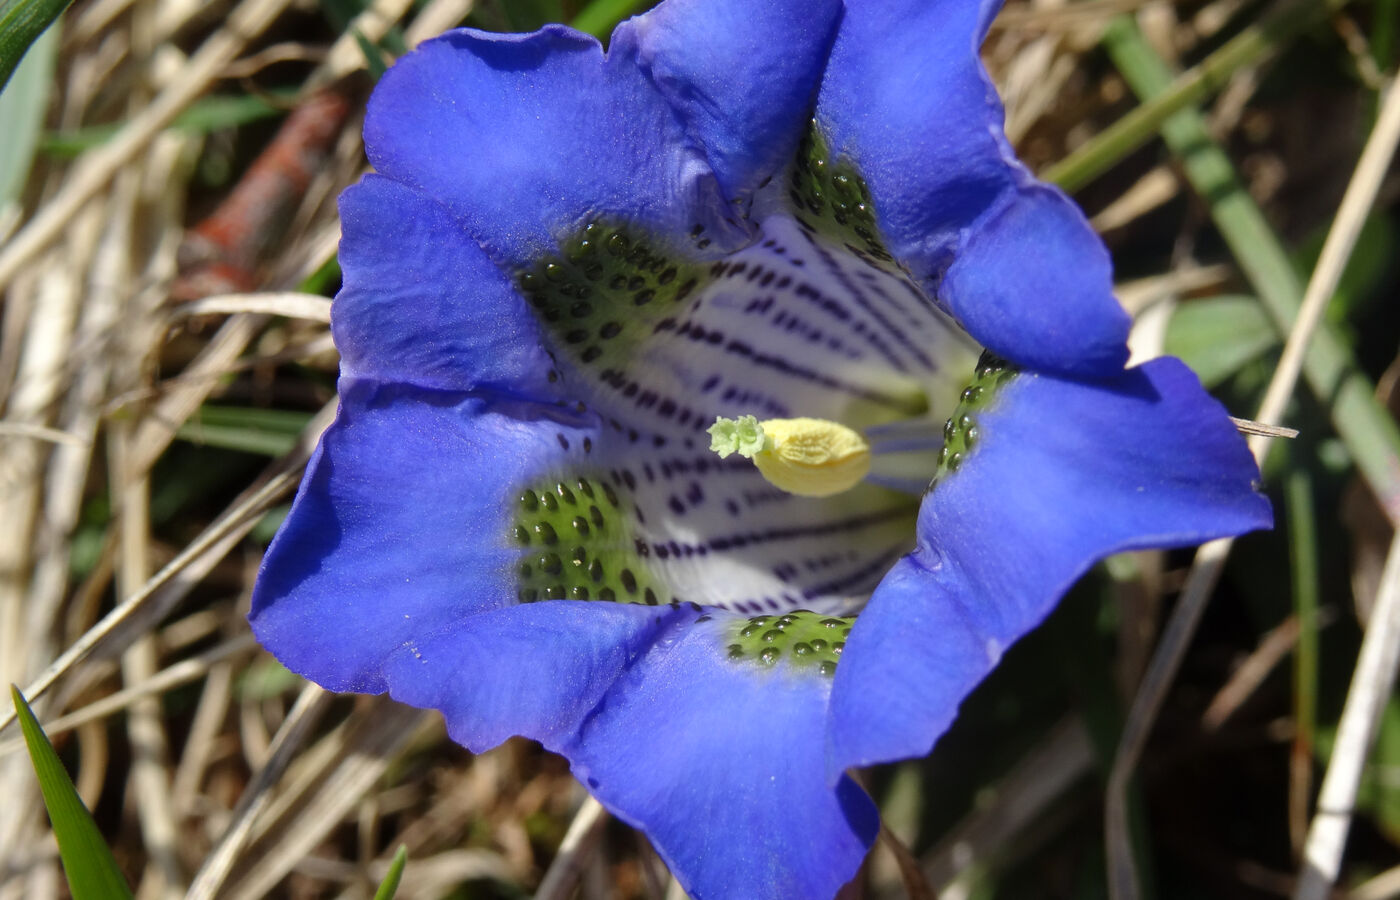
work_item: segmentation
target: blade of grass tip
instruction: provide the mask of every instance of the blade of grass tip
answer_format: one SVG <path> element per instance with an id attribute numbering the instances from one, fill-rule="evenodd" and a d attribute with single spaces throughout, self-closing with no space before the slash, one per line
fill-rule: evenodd
<path id="1" fill-rule="evenodd" d="M 601 41 L 606 41 L 616 25 L 644 5 L 648 5 L 646 0 L 594 0 L 573 18 L 569 24 L 576 29 L 596 37 Z"/>
<path id="2" fill-rule="evenodd" d="M 11 684 L 12 701 L 39 782 L 44 803 L 49 815 L 73 900 L 114 900 L 133 896 L 108 847 L 57 755 L 19 689 Z"/>
<path id="3" fill-rule="evenodd" d="M 1135 109 L 1090 139 L 1066 157 L 1039 175 L 1070 193 L 1093 180 L 1153 138 L 1166 120 L 1175 113 L 1207 98 L 1222 89 L 1234 73 L 1275 53 L 1311 24 L 1341 9 L 1350 0 L 1295 0 L 1251 25 Z"/>
<path id="4" fill-rule="evenodd" d="M 1400 464 L 1397 460 L 1400 430 L 1375 398 L 1365 378 L 1356 369 L 1344 342 L 1321 323 L 1324 310 L 1337 285 L 1379 188 L 1400 132 L 1400 92 L 1392 92 L 1358 163 L 1305 293 L 1299 290 L 1284 249 L 1237 178 L 1226 154 L 1213 142 L 1201 117 L 1195 110 L 1183 110 L 1163 124 L 1163 137 L 1181 159 L 1196 191 L 1211 202 L 1211 215 L 1249 278 L 1288 339 L 1256 418 L 1265 424 L 1279 421 L 1303 367 L 1324 403 L 1330 402 L 1332 421 L 1370 485 L 1394 520 L 1400 507 Z M 1105 801 L 1105 831 L 1110 896 L 1117 900 L 1139 897 L 1140 890 L 1128 816 L 1128 787 L 1150 730 L 1232 546 L 1231 538 L 1207 543 L 1197 553 L 1179 601 L 1132 706 L 1108 780 Z M 1135 92 L 1150 97 L 1170 84 L 1170 72 L 1130 18 L 1122 17 L 1111 24 L 1103 37 L 1110 56 Z M 1262 460 L 1272 438 L 1255 434 L 1249 443 L 1256 460 Z"/>
<path id="5" fill-rule="evenodd" d="M 1307 814 L 1312 784 L 1313 745 L 1316 726 L 1316 702 L 1318 666 L 1319 555 L 1311 471 L 1301 465 L 1291 468 L 1285 482 L 1285 502 L 1288 521 L 1293 601 L 1299 628 L 1293 671 L 1293 713 L 1295 732 L 1291 750 L 1288 807 L 1288 823 L 1290 840 L 1295 852 L 1301 852 L 1307 826 Z"/>
<path id="6" fill-rule="evenodd" d="M 389 869 L 374 895 L 374 900 L 393 900 L 401 880 L 407 859 L 407 846 L 400 844 L 391 862 Z"/>
<path id="7" fill-rule="evenodd" d="M 12 0 L 0 9 L 0 90 L 4 89 L 15 69 L 30 47 L 58 18 L 72 0 Z"/>

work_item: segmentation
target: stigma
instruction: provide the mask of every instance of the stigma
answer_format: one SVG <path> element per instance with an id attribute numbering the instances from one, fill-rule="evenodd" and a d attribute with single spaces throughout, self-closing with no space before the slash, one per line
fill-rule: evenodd
<path id="1" fill-rule="evenodd" d="M 709 430 L 712 440 L 710 449 L 724 459 L 735 452 L 752 460 L 763 477 L 774 486 L 794 495 L 810 497 L 827 497 L 843 492 L 859 484 L 871 470 L 871 447 L 861 434 L 841 424 L 822 419 L 802 418 L 757 420 L 754 416 L 742 416 L 737 419 L 718 418 Z"/>

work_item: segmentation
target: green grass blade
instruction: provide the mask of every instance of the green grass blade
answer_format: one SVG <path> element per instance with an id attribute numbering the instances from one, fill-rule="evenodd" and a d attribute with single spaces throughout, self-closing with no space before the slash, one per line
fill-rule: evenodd
<path id="1" fill-rule="evenodd" d="M 0 8 L 0 90 L 4 89 L 15 69 L 28 50 L 68 6 L 71 0 L 12 0 Z"/>
<path id="2" fill-rule="evenodd" d="M 593 35 L 601 40 L 606 41 L 615 25 L 645 5 L 649 5 L 648 0 L 594 0 L 575 16 L 570 25 L 580 31 Z"/>
<path id="3" fill-rule="evenodd" d="M 291 450 L 311 417 L 308 413 L 284 410 L 204 405 L 196 415 L 177 429 L 177 437 L 190 442 L 209 446 L 274 457 L 282 456 Z"/>
<path id="4" fill-rule="evenodd" d="M 1312 789 L 1311 775 L 1317 723 L 1317 699 L 1319 688 L 1319 654 L 1318 615 L 1320 604 L 1320 552 L 1317 528 L 1317 513 L 1311 472 L 1304 465 L 1291 466 L 1284 483 L 1290 554 L 1291 582 L 1294 606 L 1299 628 L 1299 637 L 1293 664 L 1293 710 L 1295 730 L 1290 758 L 1290 830 L 1302 827 L 1299 832 L 1292 835 L 1301 847 Z"/>
<path id="5" fill-rule="evenodd" d="M 298 286 L 299 292 L 329 296 L 331 287 L 342 275 L 337 255 L 333 253 L 321 265 Z"/>
<path id="6" fill-rule="evenodd" d="M 366 61 L 366 67 L 373 81 L 378 81 L 388 69 L 382 53 L 371 41 L 357 30 L 351 33 Z"/>
<path id="7" fill-rule="evenodd" d="M 1372 55 L 1380 71 L 1389 71 L 1394 61 L 1397 37 L 1400 33 L 1400 0 L 1376 0 L 1372 8 L 1372 21 L 1370 33 L 1370 44 Z"/>
<path id="8" fill-rule="evenodd" d="M 49 28 L 34 44 L 14 73 L 9 85 L 0 92 L 0 122 L 5 124 L 6 136 L 0 143 L 0 209 L 21 198 L 31 166 L 37 141 L 47 110 L 59 38 L 58 28 Z"/>
<path id="9" fill-rule="evenodd" d="M 398 888 L 407 860 L 407 849 L 405 845 L 400 845 L 397 850 L 384 879 L 379 886 L 374 896 L 374 900 L 393 900 Z"/>
<path id="10" fill-rule="evenodd" d="M 76 900 L 114 900 L 133 896 L 116 862 L 57 755 L 18 688 L 12 685 L 12 697 L 22 732 L 40 785 L 42 796 L 50 818 L 72 897 Z"/>
<path id="11" fill-rule="evenodd" d="M 1287 251 L 1238 177 L 1226 153 L 1213 139 L 1202 116 L 1194 109 L 1184 109 L 1163 122 L 1162 135 L 1167 145 L 1179 159 L 1196 193 L 1209 202 L 1212 218 L 1280 334 L 1288 334 L 1300 306 L 1303 288 Z M 1375 397 L 1374 386 L 1357 365 L 1347 341 L 1332 324 L 1326 322 L 1315 332 L 1304 360 L 1304 374 L 1318 400 L 1328 408 L 1331 421 L 1361 473 L 1393 519 L 1400 516 L 1400 427 Z M 1172 73 L 1139 31 L 1133 19 L 1120 16 L 1106 30 L 1103 43 L 1132 90 L 1146 101 L 1161 94 L 1172 84 Z"/>
<path id="12" fill-rule="evenodd" d="M 217 95 L 203 98 L 175 119 L 170 128 L 194 134 L 204 134 L 286 114 L 287 108 L 281 101 L 291 101 L 297 89 L 271 89 L 265 96 L 251 95 Z M 39 149 L 46 154 L 60 158 L 71 158 L 110 139 L 122 127 L 121 122 L 84 127 L 68 131 L 46 133 L 40 140 Z"/>
<path id="13" fill-rule="evenodd" d="M 1344 7 L 1349 0 L 1294 0 L 1275 13 L 1248 27 L 1193 68 L 1165 86 L 1135 109 L 1041 174 L 1044 179 L 1071 192 L 1091 181 L 1150 140 L 1172 115 L 1197 103 L 1221 89 L 1236 71 L 1257 62 L 1278 50 L 1306 27 Z"/>

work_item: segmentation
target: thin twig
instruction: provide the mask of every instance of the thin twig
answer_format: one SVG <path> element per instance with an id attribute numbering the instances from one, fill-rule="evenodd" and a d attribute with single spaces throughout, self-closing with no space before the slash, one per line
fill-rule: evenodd
<path id="1" fill-rule="evenodd" d="M 235 808 L 231 823 L 213 852 L 208 856 L 186 895 L 186 900 L 211 900 L 224 882 L 252 829 L 257 816 L 270 800 L 271 790 L 334 695 L 313 684 L 307 684 L 298 698 L 272 743 L 266 763 L 252 778 Z"/>
<path id="2" fill-rule="evenodd" d="M 598 839 L 607 818 L 606 809 L 590 795 L 585 800 L 574 817 L 560 845 L 558 852 L 541 882 L 533 900 L 565 900 L 583 871 L 584 860 Z"/>
<path id="3" fill-rule="evenodd" d="M 305 428 L 297 446 L 291 453 L 274 463 L 266 480 L 245 492 L 213 523 L 178 555 L 147 582 L 140 592 L 124 601 L 74 643 L 37 678 L 26 687 L 24 695 L 32 699 L 43 695 L 63 676 L 88 657 L 137 631 L 148 621 L 160 618 L 239 541 L 251 530 L 263 513 L 297 485 L 304 465 L 320 435 L 333 417 L 335 404 L 331 402 Z M 0 733 L 15 720 L 12 712 L 0 714 Z"/>
<path id="4" fill-rule="evenodd" d="M 1298 617 L 1291 613 L 1278 625 L 1268 631 L 1256 647 L 1217 692 L 1201 716 L 1201 728 L 1208 732 L 1219 730 L 1257 689 L 1280 662 L 1292 651 L 1298 640 L 1301 629 Z"/>
<path id="5" fill-rule="evenodd" d="M 91 442 L 83 437 L 59 429 L 38 425 L 23 423 L 0 422 L 0 439 L 13 438 L 20 438 L 50 442 L 85 448 L 91 446 Z"/>
<path id="6" fill-rule="evenodd" d="M 210 314 L 241 314 L 246 313 L 296 318 L 326 323 L 330 323 L 330 300 L 324 296 L 294 292 L 263 292 L 215 295 L 181 304 L 173 312 L 178 318 Z"/>
<path id="7" fill-rule="evenodd" d="M 1304 847 L 1302 870 L 1293 894 L 1294 900 L 1325 900 L 1337 878 L 1363 770 L 1373 743 L 1400 664 L 1400 532 L 1396 533 L 1388 554 L 1380 590 L 1367 627 L 1337 731 L 1335 743 L 1320 790 L 1317 806 Z"/>
<path id="8" fill-rule="evenodd" d="M 175 663 L 156 673 L 151 677 L 50 721 L 42 723 L 45 732 L 50 738 L 85 724 L 120 712 L 139 699 L 152 696 L 196 680 L 206 675 L 215 664 L 230 657 L 257 647 L 257 640 L 250 634 L 244 634 L 220 644 L 194 657 Z M 22 738 L 0 743 L 0 758 L 25 747 Z"/>
<path id="9" fill-rule="evenodd" d="M 293 868 L 308 856 L 382 778 L 395 759 L 418 739 L 426 722 L 436 725 L 428 714 L 381 696 L 358 708 L 347 723 L 306 751 L 298 761 L 299 768 L 289 773 L 280 795 L 260 816 L 245 854 L 239 860 L 239 876 L 226 885 L 220 896 L 229 900 L 256 900 L 266 896 Z"/>
<path id="10" fill-rule="evenodd" d="M 267 322 L 267 315 L 239 314 L 228 319 L 174 382 L 169 391 L 160 398 L 141 422 L 137 431 L 132 452 L 132 466 L 149 468 L 174 438 L 180 426 L 190 418 L 236 362 L 248 345 Z"/>

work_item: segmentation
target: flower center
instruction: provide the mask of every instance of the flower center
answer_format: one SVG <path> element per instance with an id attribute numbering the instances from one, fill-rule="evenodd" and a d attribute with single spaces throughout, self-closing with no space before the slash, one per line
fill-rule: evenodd
<path id="1" fill-rule="evenodd" d="M 746 637 L 741 616 L 733 638 L 749 663 L 760 664 L 778 658 L 835 664 L 830 636 L 793 637 L 810 615 L 817 621 L 858 611 L 888 568 L 911 548 L 918 499 L 940 467 L 944 424 L 979 348 L 912 280 L 881 246 L 869 192 L 852 166 L 833 155 L 815 128 L 786 172 L 761 190 L 752 207 L 753 243 L 721 255 L 700 225 L 665 234 L 602 210 L 514 275 L 537 323 L 547 357 L 550 406 L 540 414 L 559 425 L 546 465 L 509 488 L 509 575 L 519 601 L 594 600 L 660 605 L 690 603 L 783 622 Z"/>

